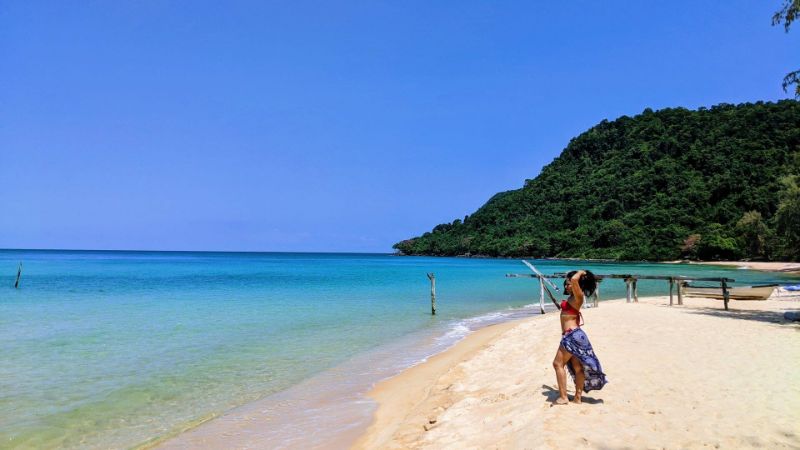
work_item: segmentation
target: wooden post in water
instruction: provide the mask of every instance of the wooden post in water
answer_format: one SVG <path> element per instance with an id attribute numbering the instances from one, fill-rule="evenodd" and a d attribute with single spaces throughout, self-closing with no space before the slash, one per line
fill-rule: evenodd
<path id="1" fill-rule="evenodd" d="M 727 287 L 727 283 L 724 277 L 721 281 L 721 285 L 723 293 L 724 308 L 727 312 L 728 308 L 729 296 L 729 292 Z"/>
<path id="2" fill-rule="evenodd" d="M 22 269 L 22 264 L 20 261 L 18 268 L 18 272 L 16 278 L 15 284 L 14 286 L 15 288 L 19 288 L 20 281 Z"/>
<path id="3" fill-rule="evenodd" d="M 427 277 L 428 277 L 431 283 L 431 314 L 434 315 L 436 314 L 436 304 L 435 281 L 435 277 L 434 273 L 427 273 Z"/>
<path id="4" fill-rule="evenodd" d="M 638 302 L 638 288 L 637 283 L 638 281 L 635 277 L 633 280 L 633 292 L 634 300 L 637 304 Z"/>
<path id="5" fill-rule="evenodd" d="M 673 294 L 674 278 L 670 277 L 669 280 L 669 305 L 672 306 L 673 306 Z"/>

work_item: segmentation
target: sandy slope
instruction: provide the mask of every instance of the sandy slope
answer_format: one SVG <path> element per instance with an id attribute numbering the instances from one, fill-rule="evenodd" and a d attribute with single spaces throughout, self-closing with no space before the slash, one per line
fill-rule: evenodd
<path id="1" fill-rule="evenodd" d="M 685 307 L 668 307 L 666 297 L 652 297 L 630 305 L 621 301 L 603 302 L 599 308 L 585 311 L 585 328 L 611 382 L 601 391 L 588 393 L 582 405 L 550 406 L 557 393 L 551 363 L 560 339 L 557 313 L 533 318 L 512 326 L 473 334 L 452 350 L 378 385 L 371 394 L 380 404 L 372 426 L 355 446 L 359 448 L 606 448 L 659 448 L 740 447 L 800 448 L 800 325 L 782 321 L 782 311 L 800 309 L 798 301 L 731 302 L 732 311 L 724 312 L 720 301 L 687 298 Z"/>

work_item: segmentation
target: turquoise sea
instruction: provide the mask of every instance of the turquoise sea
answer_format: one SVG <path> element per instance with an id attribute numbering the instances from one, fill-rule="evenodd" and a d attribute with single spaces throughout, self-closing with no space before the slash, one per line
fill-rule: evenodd
<path id="1" fill-rule="evenodd" d="M 356 401 L 375 380 L 395 373 L 456 342 L 470 331 L 490 323 L 538 313 L 538 284 L 530 279 L 504 277 L 508 273 L 525 273 L 528 269 L 517 260 L 410 257 L 373 254 L 244 253 L 2 250 L 0 260 L 0 448 L 130 448 L 153 441 L 228 410 L 257 401 L 280 399 L 287 415 L 308 416 L 305 406 L 323 392 L 347 391 L 353 411 L 362 411 L 361 422 L 371 411 L 367 401 Z M 689 265 L 598 263 L 547 260 L 532 262 L 546 274 L 586 267 L 598 273 L 670 274 L 694 276 L 728 276 L 743 284 L 775 279 L 797 282 L 797 278 L 730 268 Z M 277 431 L 269 438 L 287 442 L 309 433 L 303 425 Z M 623 297 L 624 283 L 612 280 L 602 284 L 601 299 Z M 640 281 L 640 295 L 667 294 L 667 283 Z M 436 273 L 438 314 L 431 317 L 428 272 Z M 24 263 L 20 289 L 13 288 L 18 262 Z M 296 398 L 297 386 L 306 386 L 314 379 L 318 390 L 301 389 L 303 399 Z M 336 432 L 334 425 L 316 436 L 318 440 Z M 360 376 L 340 376 L 343 370 Z"/>

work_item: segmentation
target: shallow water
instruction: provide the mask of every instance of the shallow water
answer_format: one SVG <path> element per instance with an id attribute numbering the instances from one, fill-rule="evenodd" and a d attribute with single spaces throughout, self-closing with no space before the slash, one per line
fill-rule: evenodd
<path id="1" fill-rule="evenodd" d="M 446 347 L 481 325 L 537 312 L 524 306 L 538 301 L 538 283 L 529 279 L 505 278 L 506 273 L 524 273 L 528 270 L 517 260 L 404 257 L 386 255 L 342 254 L 33 251 L 32 251 L 0 250 L 0 395 L 0 447 L 128 448 L 226 411 L 282 391 L 287 405 L 298 404 L 286 389 L 312 379 L 319 383 L 348 385 L 349 392 L 365 389 L 364 382 L 396 371 Z M 695 276 L 727 276 L 746 283 L 778 279 L 797 282 L 797 278 L 721 267 L 651 264 L 609 264 L 556 261 L 535 261 L 545 274 L 584 266 L 600 273 L 677 274 Z M 334 367 L 369 367 L 376 369 L 365 378 L 326 376 Z M 427 272 L 436 272 L 438 315 L 431 317 Z M 605 281 L 602 286 L 602 298 L 617 298 L 625 295 L 622 281 Z M 666 282 L 639 282 L 640 295 L 667 293 Z M 21 288 L 13 289 L 17 263 L 24 262 Z M 292 439 L 287 433 L 277 438 Z"/>

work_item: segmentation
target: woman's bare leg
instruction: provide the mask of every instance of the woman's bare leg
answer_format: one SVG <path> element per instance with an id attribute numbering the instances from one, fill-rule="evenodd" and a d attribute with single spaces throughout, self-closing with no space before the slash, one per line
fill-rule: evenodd
<path id="1" fill-rule="evenodd" d="M 575 374 L 575 394 L 573 402 L 579 404 L 581 403 L 581 398 L 585 380 L 585 374 L 583 370 L 583 367 L 579 359 L 573 356 L 570 361 L 574 370 Z"/>
<path id="2" fill-rule="evenodd" d="M 555 400 L 554 404 L 566 404 L 570 401 L 567 396 L 566 385 L 566 371 L 565 366 L 572 356 L 570 353 L 560 346 L 556 355 L 553 361 L 553 366 L 555 370 L 559 393 L 559 398 Z"/>

